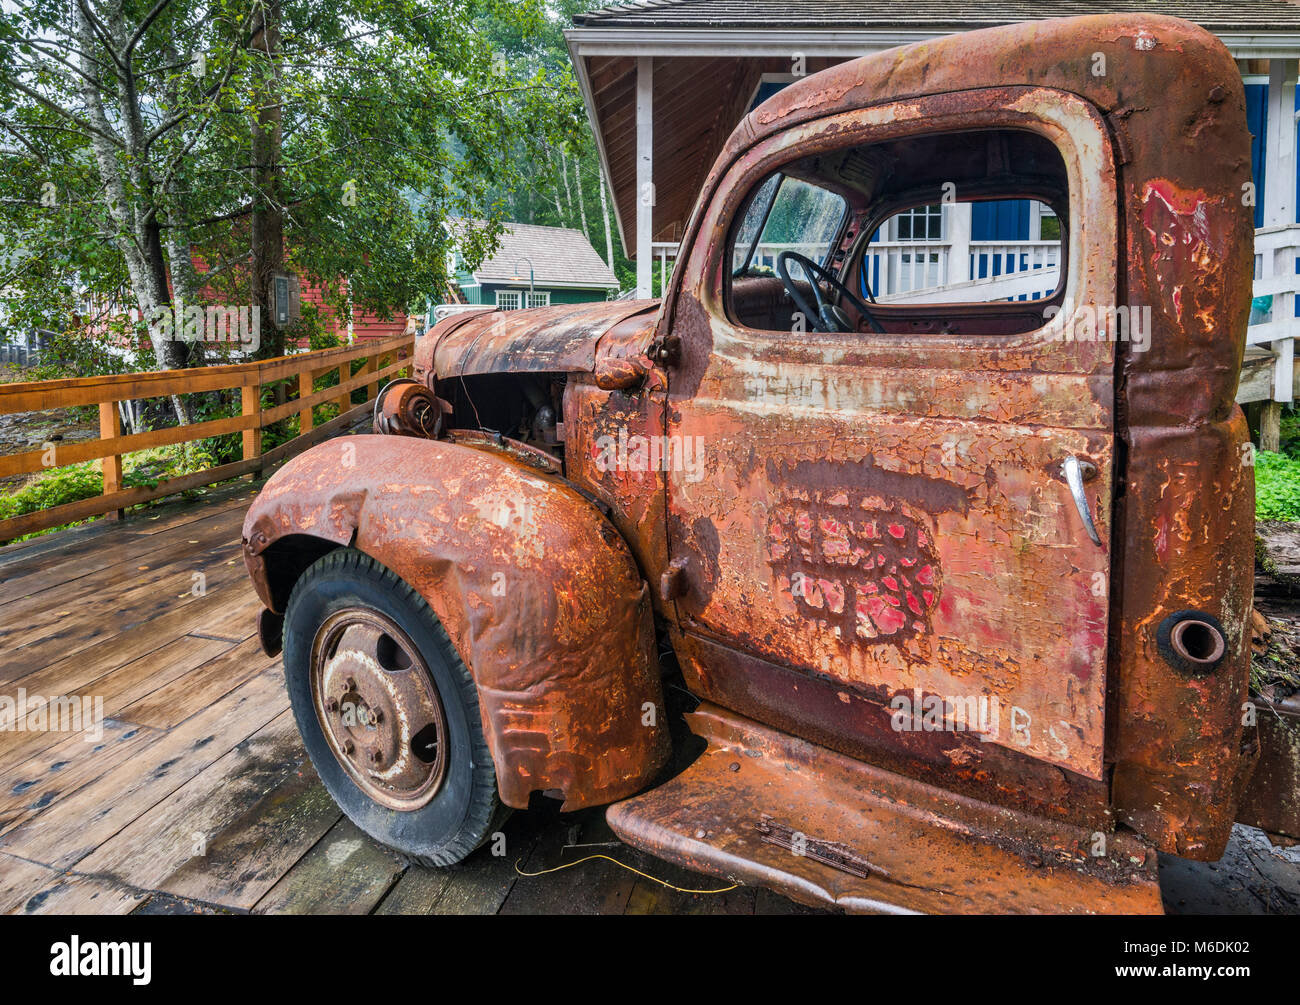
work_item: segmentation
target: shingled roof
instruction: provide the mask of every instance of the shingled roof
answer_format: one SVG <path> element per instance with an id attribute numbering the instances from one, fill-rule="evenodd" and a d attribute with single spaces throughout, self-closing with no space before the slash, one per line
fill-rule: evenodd
<path id="1" fill-rule="evenodd" d="M 531 265 L 535 284 L 539 286 L 560 286 L 589 289 L 617 289 L 620 284 L 614 273 L 579 230 L 510 222 L 505 225 L 497 251 L 472 272 L 476 281 L 482 283 L 527 284 Z"/>
<path id="2" fill-rule="evenodd" d="M 1229 3 L 1200 0 L 1125 0 L 1004 0 L 995 5 L 983 0 L 912 0 L 904 4 L 885 5 L 857 0 L 821 0 L 816 4 L 796 4 L 786 0 L 633 0 L 574 16 L 575 24 L 588 27 L 752 29 L 766 27 L 823 29 L 903 27 L 962 30 L 1057 17 L 1117 13 L 1150 13 L 1181 17 L 1211 30 L 1292 30 L 1300 28 L 1300 5 L 1283 0 L 1239 0 Z"/>

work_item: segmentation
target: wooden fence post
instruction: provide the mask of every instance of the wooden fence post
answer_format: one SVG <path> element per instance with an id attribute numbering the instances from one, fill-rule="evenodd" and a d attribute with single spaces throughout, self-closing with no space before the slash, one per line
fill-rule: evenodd
<path id="1" fill-rule="evenodd" d="M 366 358 L 361 372 L 369 374 L 375 372 L 378 368 L 378 359 L 376 355 L 372 355 Z M 370 401 L 374 399 L 378 390 L 378 381 L 370 382 L 366 387 L 366 400 Z"/>
<path id="2" fill-rule="evenodd" d="M 1275 400 L 1263 402 L 1261 413 L 1259 445 L 1261 450 L 1266 451 L 1279 452 L 1281 448 L 1281 432 L 1282 402 Z M 1274 367 L 1278 366 L 1275 360 Z"/>
<path id="3" fill-rule="evenodd" d="M 337 400 L 340 416 L 351 408 L 351 403 L 350 392 L 344 392 Z M 350 362 L 345 362 L 339 366 L 338 370 L 339 382 L 340 386 L 350 379 L 351 371 Z"/>
<path id="4" fill-rule="evenodd" d="M 101 492 L 106 496 L 122 490 L 122 459 L 120 453 L 102 458 L 103 487 Z M 115 402 L 100 402 L 99 409 L 100 428 L 99 435 L 101 440 L 110 440 L 118 438 L 121 434 L 120 416 Z M 125 510 L 116 509 L 107 514 L 109 519 L 123 519 Z"/>
<path id="5" fill-rule="evenodd" d="M 314 389 L 312 371 L 306 371 L 299 374 L 298 380 L 299 384 L 299 400 L 306 399 L 313 394 Z M 309 405 L 299 412 L 300 425 L 299 430 L 299 435 L 311 431 L 314 426 L 313 408 Z"/>
<path id="6" fill-rule="evenodd" d="M 250 460 L 261 456 L 262 433 L 261 418 L 261 383 L 241 386 L 241 414 L 245 416 L 257 416 L 256 423 L 243 431 L 243 460 Z M 260 465 L 255 474 L 261 474 Z"/>

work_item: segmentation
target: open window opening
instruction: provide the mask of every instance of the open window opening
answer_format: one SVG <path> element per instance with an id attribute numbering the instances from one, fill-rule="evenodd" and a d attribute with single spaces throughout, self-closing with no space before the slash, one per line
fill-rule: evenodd
<path id="1" fill-rule="evenodd" d="M 756 183 L 733 224 L 724 281 L 724 299 L 730 320 L 750 328 L 785 334 L 807 331 L 921 334 L 1012 335 L 1042 328 L 1048 307 L 1061 305 L 1066 293 L 1069 201 L 1066 166 L 1055 146 L 1043 136 L 1028 131 L 1004 129 L 926 135 L 820 153 L 788 163 Z"/>

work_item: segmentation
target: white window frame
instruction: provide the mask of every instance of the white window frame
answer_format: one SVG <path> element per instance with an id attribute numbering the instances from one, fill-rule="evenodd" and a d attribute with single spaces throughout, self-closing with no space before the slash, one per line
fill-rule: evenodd
<path id="1" fill-rule="evenodd" d="M 924 244 L 944 243 L 947 228 L 946 215 L 943 204 L 928 204 L 901 211 L 893 216 L 889 222 L 889 233 L 886 239 L 896 242 Z M 904 238 L 899 236 L 899 222 L 904 217 L 908 217 L 912 223 L 912 237 Z M 939 224 L 939 236 L 935 238 L 928 237 L 929 221 L 937 217 Z M 919 238 L 915 236 L 918 222 L 924 225 L 927 235 Z"/>
<path id="2" fill-rule="evenodd" d="M 523 302 L 523 295 L 521 291 L 515 290 L 499 290 L 495 292 L 495 299 L 496 305 L 499 310 L 516 310 L 521 309 Z"/>
<path id="3" fill-rule="evenodd" d="M 524 294 L 523 301 L 527 308 L 542 307 L 548 307 L 551 303 L 551 295 L 550 291 L 532 291 Z"/>

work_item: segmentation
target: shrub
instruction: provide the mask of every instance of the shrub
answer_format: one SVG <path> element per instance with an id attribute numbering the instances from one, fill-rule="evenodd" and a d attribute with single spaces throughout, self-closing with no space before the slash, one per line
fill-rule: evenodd
<path id="1" fill-rule="evenodd" d="M 1262 520 L 1300 521 L 1300 458 L 1278 453 L 1261 451 L 1256 454 L 1256 517 Z"/>

